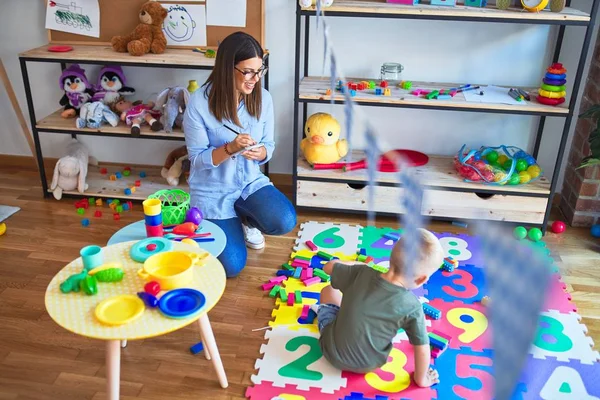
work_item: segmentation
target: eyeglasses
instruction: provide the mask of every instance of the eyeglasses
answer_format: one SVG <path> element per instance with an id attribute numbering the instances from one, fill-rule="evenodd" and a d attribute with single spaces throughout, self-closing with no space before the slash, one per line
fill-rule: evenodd
<path id="1" fill-rule="evenodd" d="M 241 70 L 236 67 L 234 67 L 234 69 L 241 73 L 244 77 L 244 81 L 249 81 L 253 79 L 258 76 L 259 79 L 263 77 L 267 72 L 268 71 L 268 67 L 264 66 L 257 71 L 245 71 Z"/>

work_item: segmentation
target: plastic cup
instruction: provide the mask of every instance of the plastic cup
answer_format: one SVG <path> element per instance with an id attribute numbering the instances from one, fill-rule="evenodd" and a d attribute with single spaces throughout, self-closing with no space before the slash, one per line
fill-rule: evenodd
<path id="1" fill-rule="evenodd" d="M 143 206 L 144 214 L 150 216 L 155 216 L 161 214 L 161 201 L 158 199 L 148 199 L 144 201 L 143 202 Z"/>
<path id="2" fill-rule="evenodd" d="M 102 248 L 96 245 L 92 245 L 84 247 L 80 250 L 80 254 L 83 262 L 84 268 L 88 271 L 99 266 L 103 264 Z"/>

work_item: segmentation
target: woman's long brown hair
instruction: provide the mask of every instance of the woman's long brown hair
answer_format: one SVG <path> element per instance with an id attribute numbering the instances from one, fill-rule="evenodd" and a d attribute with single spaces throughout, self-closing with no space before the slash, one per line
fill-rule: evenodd
<path id="1" fill-rule="evenodd" d="M 241 127 L 237 114 L 238 100 L 236 96 L 234 69 L 235 65 L 245 60 L 257 57 L 264 58 L 264 53 L 262 47 L 253 37 L 243 32 L 236 32 L 226 37 L 218 48 L 214 67 L 204 86 L 209 87 L 205 94 L 208 96 L 209 109 L 218 121 L 228 120 Z M 249 114 L 257 119 L 261 117 L 262 93 L 261 86 L 257 85 L 250 95 L 244 95 L 244 102 Z"/>

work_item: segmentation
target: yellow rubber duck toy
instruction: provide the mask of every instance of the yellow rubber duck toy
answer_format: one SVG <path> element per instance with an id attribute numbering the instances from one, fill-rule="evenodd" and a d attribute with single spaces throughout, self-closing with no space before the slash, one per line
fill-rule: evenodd
<path id="1" fill-rule="evenodd" d="M 339 139 L 341 131 L 340 125 L 334 117 L 326 113 L 315 113 L 309 117 L 306 122 L 304 131 L 306 136 L 300 143 L 301 150 L 309 164 L 323 164 L 334 163 L 338 161 L 348 153 L 348 145 L 346 139 Z"/>

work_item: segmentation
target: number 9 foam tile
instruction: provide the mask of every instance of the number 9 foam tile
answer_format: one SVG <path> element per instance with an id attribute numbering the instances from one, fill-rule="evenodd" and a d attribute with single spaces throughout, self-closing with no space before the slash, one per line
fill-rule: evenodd
<path id="1" fill-rule="evenodd" d="M 359 247 L 362 226 L 354 225 L 337 224 L 329 223 L 323 223 L 310 221 L 302 224 L 300 229 L 299 236 L 294 247 L 294 251 L 298 251 L 302 249 L 308 249 L 305 245 L 306 241 L 312 241 L 320 250 L 331 254 L 333 252 L 340 252 L 347 255 L 356 254 Z"/>
<path id="2" fill-rule="evenodd" d="M 306 329 L 295 331 L 282 327 L 276 327 L 265 333 L 265 338 L 270 340 L 261 346 L 261 351 L 263 358 L 256 361 L 255 368 L 259 370 L 257 374 L 251 376 L 251 381 L 255 384 L 271 381 L 273 386 L 282 388 L 288 385 L 294 385 L 299 390 L 307 391 L 313 388 L 320 388 L 323 393 L 333 393 L 346 385 L 347 380 L 342 377 L 342 371 L 333 367 L 322 355 L 319 342 L 319 335 Z"/>

